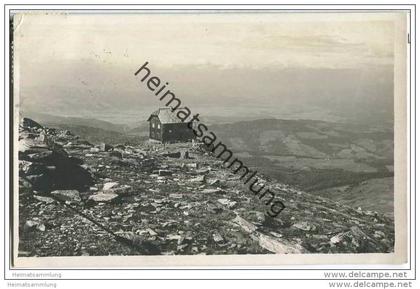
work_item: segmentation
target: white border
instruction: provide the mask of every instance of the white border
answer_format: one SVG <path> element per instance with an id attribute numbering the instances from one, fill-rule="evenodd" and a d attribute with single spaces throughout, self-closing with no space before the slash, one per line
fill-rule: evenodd
<path id="1" fill-rule="evenodd" d="M 164 278 L 169 279 L 188 278 L 236 278 L 250 279 L 259 278 L 290 279 L 312 279 L 324 278 L 323 271 L 255 271 L 257 270 L 245 271 L 113 271 L 104 271 L 92 270 L 86 271 L 73 270 L 61 272 L 63 278 L 69 279 L 78 278 L 84 279 L 99 278 L 118 278 L 147 278 L 160 279 Z M 126 6 L 112 6 L 106 5 L 101 7 L 88 5 L 80 6 L 61 6 L 49 5 L 41 7 L 30 5 L 23 6 L 8 6 L 6 10 L 7 15 L 9 10 L 18 9 L 64 9 L 68 8 L 75 9 L 142 9 L 146 10 L 153 9 L 162 9 L 171 8 L 174 6 L 138 6 L 134 5 Z M 353 268 L 356 270 L 360 268 L 377 270 L 382 269 L 408 269 L 408 264 L 404 265 L 365 265 L 361 266 L 339 265 L 318 266 L 314 265 L 296 266 L 278 266 L 273 268 L 302 269 L 326 269 Z M 412 16 L 411 23 L 412 35 L 414 35 L 414 11 L 412 6 L 401 5 L 395 6 L 356 5 L 348 6 L 339 6 L 335 5 L 323 6 L 306 5 L 305 9 L 376 9 L 406 9 L 411 10 Z M 188 5 L 174 8 L 197 9 L 250 9 L 256 9 L 260 8 L 267 9 L 294 9 L 298 10 L 304 6 L 291 5 L 277 6 L 273 5 L 265 6 L 251 6 L 245 5 L 240 7 L 236 6 L 200 6 Z M 9 104 L 7 92 L 9 88 L 8 81 L 8 75 L 6 75 L 6 81 L 5 85 L 6 91 L 5 99 L 6 111 L 6 129 L 5 133 L 2 137 L 6 136 L 6 144 L 9 140 L 9 129 L 10 124 L 8 120 L 9 116 L 8 110 Z M 412 135 L 414 135 L 414 64 L 412 58 L 411 75 L 411 86 L 412 91 L 411 100 L 412 105 L 411 112 Z M 2 246 L 5 239 L 7 248 L 10 246 L 9 235 L 2 237 Z M 13 274 L 14 270 L 10 271 L 6 267 L 6 278 L 13 278 Z M 414 199 L 414 174 L 411 177 L 413 191 L 411 192 L 413 201 Z M 411 54 L 414 55 L 415 44 L 412 36 Z M 9 209 L 8 199 L 6 199 L 6 216 L 9 215 Z M 412 220 L 414 220 L 414 202 L 410 204 L 412 211 Z M 5 68 L 9 67 L 8 58 L 8 52 L 7 50 Z M 8 180 L 9 174 L 7 168 L 5 173 L 6 179 L 2 182 Z M 3 162 L 8 169 L 8 157 Z M 10 190 L 6 181 L 6 188 L 5 195 Z M 7 260 L 10 258 L 8 251 L 4 256 Z M 410 260 L 415 260 L 411 249 Z M 7 27 L 9 19 L 5 18 L 5 26 Z M 413 221 L 411 228 L 413 233 L 415 224 Z M 1 233 L 3 236 L 3 223 L 1 223 Z M 413 174 L 414 172 L 414 162 L 411 163 Z M 413 278 L 413 267 L 409 275 Z M 7 41 L 2 47 L 7 49 Z M 412 244 L 414 244 L 414 234 L 412 234 Z M 6 40 L 8 37 L 8 31 L 6 31 Z M 414 138 L 411 141 L 414 148 Z M 10 221 L 7 216 L 6 224 Z M 23 271 L 19 270 L 20 274 L 27 271 Z M 9 155 L 8 150 L 5 155 Z M 0 205 L 4 205 L 2 200 Z M 264 267 L 267 269 L 272 267 Z M 414 261 L 412 265 L 414 267 Z"/>

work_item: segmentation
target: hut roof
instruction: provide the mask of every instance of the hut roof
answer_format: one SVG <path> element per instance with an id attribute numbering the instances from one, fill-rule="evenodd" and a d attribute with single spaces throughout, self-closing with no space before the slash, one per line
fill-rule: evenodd
<path id="1" fill-rule="evenodd" d="M 182 123 L 182 122 L 176 115 L 172 110 L 171 108 L 159 108 L 159 109 L 152 113 L 148 119 L 147 121 L 150 121 L 153 116 L 157 116 L 162 124 L 178 123 Z"/>

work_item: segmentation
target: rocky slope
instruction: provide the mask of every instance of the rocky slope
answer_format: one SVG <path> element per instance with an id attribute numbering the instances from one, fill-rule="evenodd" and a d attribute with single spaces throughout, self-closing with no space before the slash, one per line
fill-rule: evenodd
<path id="1" fill-rule="evenodd" d="M 45 128 L 31 119 L 22 119 L 19 130 L 19 256 L 121 255 L 230 254 L 393 252 L 394 230 L 393 220 L 373 211 L 356 210 L 344 205 L 300 191 L 286 185 L 265 180 L 288 207 L 275 219 L 265 215 L 266 207 L 248 191 L 236 175 L 223 167 L 221 162 L 196 144 L 178 144 L 164 145 L 145 142 L 134 145 L 122 145 L 92 144 L 65 130 Z"/>

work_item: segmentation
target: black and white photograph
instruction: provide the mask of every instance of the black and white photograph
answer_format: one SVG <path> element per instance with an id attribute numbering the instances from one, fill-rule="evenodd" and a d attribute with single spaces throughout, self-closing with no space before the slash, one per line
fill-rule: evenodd
<path id="1" fill-rule="evenodd" d="M 106 256 L 108 260 L 148 256 L 133 263 L 139 266 L 148 262 L 185 265 L 204 264 L 231 264 L 284 264 L 293 259 L 295 264 L 356 261 L 360 263 L 404 263 L 407 259 L 406 101 L 407 55 L 407 13 L 403 11 L 263 11 L 217 10 L 41 11 L 17 11 L 11 14 L 11 34 L 14 147 L 13 231 L 15 264 L 57 264 L 52 260 L 72 261 L 73 266 L 83 266 L 83 261 Z"/>

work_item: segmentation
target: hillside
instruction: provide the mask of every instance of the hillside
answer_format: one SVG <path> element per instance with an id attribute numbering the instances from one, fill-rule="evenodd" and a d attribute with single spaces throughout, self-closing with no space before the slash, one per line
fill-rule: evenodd
<path id="1" fill-rule="evenodd" d="M 23 119 L 19 129 L 19 256 L 62 256 L 117 255 L 270 254 L 392 252 L 394 243 L 394 229 L 393 220 L 377 212 L 351 208 L 342 204 L 295 189 L 285 184 L 262 177 L 263 181 L 285 202 L 286 208 L 277 218 L 266 216 L 264 205 L 247 190 L 237 176 L 223 167 L 220 161 L 207 153 L 201 146 L 189 143 L 164 146 L 146 142 L 134 145 L 120 144 L 114 146 L 90 143 L 68 131 L 45 127 L 29 119 Z M 190 157 L 184 157 L 187 150 Z"/>
<path id="2" fill-rule="evenodd" d="M 350 205 L 352 200 L 358 200 L 356 208 L 360 206 L 367 209 L 377 210 L 393 216 L 393 205 L 384 206 L 370 200 L 377 198 L 384 199 L 391 205 L 393 190 L 393 128 L 385 125 L 369 126 L 362 124 L 350 124 L 308 120 L 288 120 L 266 119 L 211 126 L 217 135 L 246 163 L 275 180 L 296 186 L 315 195 L 324 195 L 336 201 L 342 201 Z M 334 188 L 343 186 L 358 187 L 372 179 L 376 179 L 369 185 L 369 193 L 365 194 L 363 192 L 356 194 L 357 188 L 346 194 L 334 193 Z M 329 189 L 333 191 L 327 195 L 323 193 Z"/>

